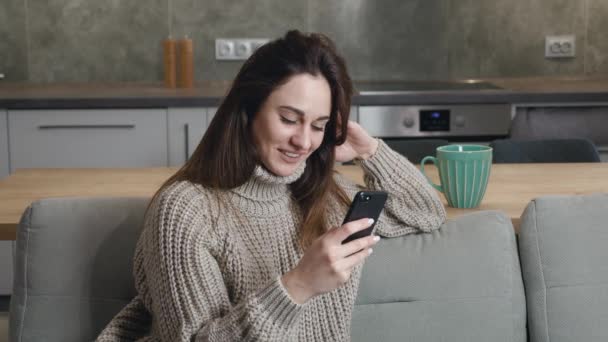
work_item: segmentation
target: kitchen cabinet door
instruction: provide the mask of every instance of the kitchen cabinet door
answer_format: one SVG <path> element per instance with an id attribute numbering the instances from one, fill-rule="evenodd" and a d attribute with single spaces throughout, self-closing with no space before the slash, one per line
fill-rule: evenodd
<path id="1" fill-rule="evenodd" d="M 194 108 L 168 108 L 168 142 L 169 166 L 182 166 L 191 155 L 198 145 L 207 127 L 207 108 L 198 107 Z"/>
<path id="2" fill-rule="evenodd" d="M 4 178 L 4 177 L 8 176 L 9 172 L 8 142 L 7 113 L 5 109 L 0 109 L 0 179 Z"/>
<path id="3" fill-rule="evenodd" d="M 219 107 L 209 107 L 207 111 L 207 119 L 208 125 L 209 125 L 214 117 L 216 112 L 217 112 L 218 108 Z"/>
<path id="4" fill-rule="evenodd" d="M 359 119 L 358 106 L 351 106 L 351 108 L 349 118 L 350 121 L 359 122 Z"/>
<path id="5" fill-rule="evenodd" d="M 52 110 L 8 110 L 10 171 L 20 168 L 60 168 L 83 167 L 101 168 L 106 167 L 167 167 L 167 131 L 166 127 L 167 109 L 88 109 Z"/>

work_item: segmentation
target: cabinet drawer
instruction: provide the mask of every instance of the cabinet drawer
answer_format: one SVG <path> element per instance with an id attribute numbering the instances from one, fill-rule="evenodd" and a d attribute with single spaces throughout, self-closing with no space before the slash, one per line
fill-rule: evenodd
<path id="1" fill-rule="evenodd" d="M 104 167 L 150 167 L 167 166 L 167 156 L 166 109 L 92 109 L 90 110 L 13 110 L 8 112 L 10 161 L 11 171 L 20 168 Z"/>

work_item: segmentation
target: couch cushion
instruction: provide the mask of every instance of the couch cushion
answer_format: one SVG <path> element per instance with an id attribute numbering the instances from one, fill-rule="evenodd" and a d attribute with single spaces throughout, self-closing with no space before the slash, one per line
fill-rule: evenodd
<path id="1" fill-rule="evenodd" d="M 411 235 L 381 240 L 365 263 L 352 323 L 352 341 L 510 341 L 526 341 L 525 318 L 525 302 L 514 231 L 509 219 L 500 212 L 487 211 L 465 215 L 449 221 L 441 229 L 430 234 Z"/>
<path id="2" fill-rule="evenodd" d="M 536 199 L 528 205 L 522 217 L 520 236 L 520 253 L 527 300 L 529 333 L 531 342 L 548 341 L 554 342 L 567 341 L 608 341 L 608 193 L 582 196 L 549 196 Z"/>
<path id="3" fill-rule="evenodd" d="M 93 340 L 114 315 L 135 295 L 134 282 L 132 276 L 132 261 L 134 248 L 142 226 L 144 212 L 149 199 L 143 198 L 58 198 L 36 201 L 23 214 L 17 235 L 17 248 L 13 295 L 11 299 L 10 318 L 10 341 L 78 341 Z"/>

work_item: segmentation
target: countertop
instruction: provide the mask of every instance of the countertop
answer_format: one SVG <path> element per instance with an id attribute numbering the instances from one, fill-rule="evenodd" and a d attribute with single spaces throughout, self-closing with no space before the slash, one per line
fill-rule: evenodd
<path id="1" fill-rule="evenodd" d="M 120 169 L 21 169 L 0 181 L 0 240 L 14 240 L 17 226 L 24 210 L 34 201 L 41 198 L 58 197 L 151 197 L 161 184 L 165 180 L 175 172 L 177 168 L 146 168 L 134 169 L 122 168 Z M 480 210 L 498 210 L 503 212 L 512 220 L 514 227 L 518 228 L 520 217 L 527 204 L 535 197 L 556 194 L 569 195 L 608 192 L 608 163 L 578 163 L 558 164 L 493 164 L 487 190 L 480 206 L 473 209 L 460 209 L 448 207 L 444 197 L 440 195 L 450 218 Z M 337 165 L 336 170 L 359 184 L 363 184 L 363 173 L 359 166 Z M 432 180 L 438 182 L 437 169 L 430 165 L 427 170 Z M 564 179 L 571 180 L 564 183 Z"/>
<path id="2" fill-rule="evenodd" d="M 193 89 L 173 89 L 165 88 L 160 84 L 119 83 L 69 84 L 32 84 L 0 82 L 0 108 L 11 109 L 74 108 L 139 108 L 217 106 L 231 84 L 226 81 L 200 83 Z M 362 95 L 357 93 L 352 100 L 354 105 L 464 104 L 481 103 L 552 103 L 575 102 L 608 102 L 608 75 L 594 77 L 539 77 L 479 79 L 494 84 L 504 89 L 474 90 L 412 91 L 389 95 Z"/>

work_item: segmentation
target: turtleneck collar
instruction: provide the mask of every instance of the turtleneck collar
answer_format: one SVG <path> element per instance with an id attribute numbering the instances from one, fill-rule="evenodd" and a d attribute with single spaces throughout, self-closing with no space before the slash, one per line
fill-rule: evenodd
<path id="1" fill-rule="evenodd" d="M 256 201 L 271 201 L 275 200 L 279 197 L 284 196 L 288 191 L 288 185 L 299 179 L 303 174 L 306 167 L 306 162 L 302 162 L 294 171 L 290 176 L 278 176 L 272 173 L 262 166 L 257 164 L 249 180 L 240 186 L 231 190 L 233 192 L 241 197 Z"/>

